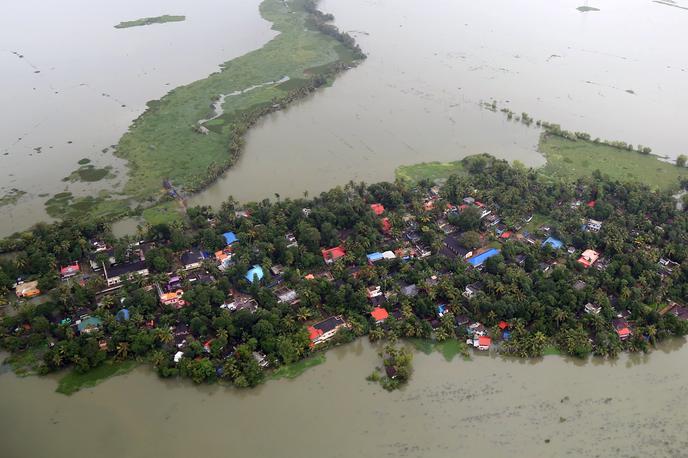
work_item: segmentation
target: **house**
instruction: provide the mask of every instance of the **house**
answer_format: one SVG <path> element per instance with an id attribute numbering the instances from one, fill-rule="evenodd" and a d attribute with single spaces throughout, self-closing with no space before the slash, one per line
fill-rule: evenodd
<path id="1" fill-rule="evenodd" d="M 600 258 L 600 253 L 590 249 L 584 251 L 578 261 L 581 264 L 586 268 L 590 267 Z"/>
<path id="2" fill-rule="evenodd" d="M 77 260 L 74 263 L 60 268 L 60 275 L 62 279 L 66 279 L 74 276 L 80 273 L 80 266 Z"/>
<path id="3" fill-rule="evenodd" d="M 30 282 L 22 282 L 16 285 L 15 289 L 15 293 L 17 297 L 22 298 L 29 298 L 37 296 L 41 293 L 37 286 L 39 281 L 32 281 Z"/>
<path id="4" fill-rule="evenodd" d="M 439 317 L 443 317 L 448 311 L 447 305 L 443 304 L 441 304 L 437 306 L 437 313 Z"/>
<path id="5" fill-rule="evenodd" d="M 612 325 L 617 333 L 617 334 L 621 340 L 625 340 L 631 336 L 632 332 L 629 324 L 626 319 L 623 315 L 619 315 L 612 320 Z"/>
<path id="6" fill-rule="evenodd" d="M 389 219 L 389 218 L 386 217 L 382 219 L 380 223 L 382 232 L 387 235 L 391 233 L 392 225 Z"/>
<path id="7" fill-rule="evenodd" d="M 253 283 L 257 281 L 260 282 L 264 277 L 264 272 L 261 266 L 259 265 L 253 265 L 251 269 L 249 269 L 245 276 L 246 279 L 251 283 Z"/>
<path id="8" fill-rule="evenodd" d="M 382 215 L 384 213 L 385 209 L 383 205 L 379 203 L 373 203 L 375 204 L 371 204 L 370 207 L 374 213 L 378 216 Z"/>
<path id="9" fill-rule="evenodd" d="M 582 291 L 587 285 L 586 281 L 578 280 L 573 284 L 573 289 L 577 291 Z"/>
<path id="10" fill-rule="evenodd" d="M 484 218 L 485 222 L 485 223 L 488 227 L 492 227 L 498 225 L 501 221 L 501 220 L 497 215 L 491 214 L 484 214 L 484 212 L 481 213 L 481 218 Z"/>
<path id="11" fill-rule="evenodd" d="M 239 240 L 236 235 L 235 233 L 230 231 L 230 232 L 223 233 L 222 235 L 225 240 L 226 245 L 229 246 L 231 245 Z"/>
<path id="12" fill-rule="evenodd" d="M 176 352 L 173 358 L 173 359 L 175 363 L 179 363 L 182 359 L 184 355 L 185 354 L 181 351 L 177 351 L 179 352 Z"/>
<path id="13" fill-rule="evenodd" d="M 83 315 L 80 319 L 76 321 L 77 330 L 79 334 L 89 334 L 98 331 L 102 323 L 100 319 L 96 317 L 92 317 L 88 315 Z"/>
<path id="14" fill-rule="evenodd" d="M 450 258 L 457 257 L 463 259 L 469 259 L 473 254 L 472 250 L 467 249 L 462 243 L 453 236 L 446 236 L 443 241 L 445 249 L 440 252 Z"/>
<path id="15" fill-rule="evenodd" d="M 180 260 L 185 270 L 191 270 L 196 269 L 201 267 L 202 263 L 206 258 L 205 254 L 199 250 L 190 250 L 181 255 Z"/>
<path id="16" fill-rule="evenodd" d="M 466 286 L 464 291 L 462 294 L 465 298 L 470 299 L 474 297 L 478 292 L 482 291 L 482 289 L 484 285 L 480 282 L 475 282 L 477 283 L 473 283 Z"/>
<path id="17" fill-rule="evenodd" d="M 595 304 L 588 302 L 584 307 L 585 312 L 589 314 L 592 314 L 596 315 L 600 314 L 601 311 L 601 307 Z"/>
<path id="18" fill-rule="evenodd" d="M 332 316 L 320 322 L 308 327 L 309 336 L 311 341 L 311 345 L 314 346 L 324 342 L 330 339 L 342 328 L 348 326 L 341 316 Z"/>
<path id="19" fill-rule="evenodd" d="M 456 315 L 455 318 L 455 323 L 457 327 L 464 328 L 464 330 L 469 323 L 470 323 L 470 318 L 466 315 Z"/>
<path id="20" fill-rule="evenodd" d="M 183 300 L 183 296 L 184 292 L 181 288 L 174 291 L 164 292 L 160 286 L 157 286 L 160 303 L 164 306 L 169 306 L 178 309 L 183 307 L 188 304 Z"/>
<path id="21" fill-rule="evenodd" d="M 471 266 L 476 268 L 481 266 L 486 260 L 500 253 L 500 249 L 491 248 L 484 252 L 468 259 L 468 262 Z"/>
<path id="22" fill-rule="evenodd" d="M 669 301 L 668 305 L 662 309 L 659 313 L 662 315 L 671 314 L 675 316 L 681 320 L 688 320 L 688 307 L 685 306 L 672 301 Z"/>
<path id="23" fill-rule="evenodd" d="M 665 274 L 666 275 L 671 275 L 673 272 L 675 268 L 679 267 L 680 264 L 669 259 L 665 258 L 660 258 L 659 262 L 661 273 Z"/>
<path id="24" fill-rule="evenodd" d="M 269 362 L 266 355 L 260 352 L 256 351 L 255 350 L 252 354 L 252 355 L 254 359 L 262 369 L 269 365 Z"/>
<path id="25" fill-rule="evenodd" d="M 215 259 L 218 263 L 218 267 L 220 271 L 223 271 L 230 267 L 231 263 L 232 265 L 233 254 L 231 250 L 226 248 L 215 252 Z"/>
<path id="26" fill-rule="evenodd" d="M 346 256 L 346 252 L 343 247 L 339 246 L 328 249 L 323 249 L 322 254 L 324 261 L 328 264 L 332 264 L 338 260 Z"/>
<path id="27" fill-rule="evenodd" d="M 366 289 L 366 295 L 373 305 L 377 306 L 384 302 L 384 298 L 385 299 L 380 286 L 371 286 Z"/>
<path id="28" fill-rule="evenodd" d="M 543 248 L 546 244 L 547 245 L 551 246 L 553 249 L 557 250 L 562 248 L 563 247 L 563 243 L 562 241 L 552 237 L 548 237 L 541 245 Z"/>
<path id="29" fill-rule="evenodd" d="M 492 342 L 490 337 L 486 336 L 481 336 L 476 340 L 474 340 L 474 345 L 478 350 L 482 351 L 486 351 L 490 349 L 491 345 Z"/>
<path id="30" fill-rule="evenodd" d="M 293 248 L 298 247 L 298 242 L 295 236 L 291 233 L 286 233 L 285 237 L 287 244 L 287 248 Z"/>
<path id="31" fill-rule="evenodd" d="M 602 222 L 593 219 L 589 219 L 587 222 L 585 227 L 587 231 L 594 232 L 598 232 L 600 231 L 602 226 Z"/>
<path id="32" fill-rule="evenodd" d="M 298 294 L 295 290 L 285 287 L 283 287 L 275 291 L 275 295 L 276 295 L 279 303 L 285 303 L 293 305 L 299 302 Z"/>
<path id="33" fill-rule="evenodd" d="M 388 250 L 381 253 L 384 260 L 389 260 L 397 258 L 393 251 Z"/>
<path id="34" fill-rule="evenodd" d="M 400 291 L 403 296 L 410 297 L 414 297 L 418 295 L 418 289 L 417 285 L 413 284 L 409 284 L 411 285 L 406 285 L 401 287 Z"/>
<path id="35" fill-rule="evenodd" d="M 474 337 L 486 336 L 487 335 L 487 331 L 484 325 L 479 322 L 477 322 L 469 325 L 467 329 L 468 333 Z"/>
<path id="36" fill-rule="evenodd" d="M 371 315 L 375 321 L 375 323 L 381 323 L 385 321 L 389 316 L 389 314 L 386 309 L 385 309 L 381 307 L 375 307 L 371 313 Z"/>
<path id="37" fill-rule="evenodd" d="M 372 265 L 373 264 L 383 259 L 382 253 L 378 252 L 374 252 L 366 255 L 367 257 L 368 263 Z"/>
<path id="38" fill-rule="evenodd" d="M 498 323 L 498 327 L 501 331 L 505 331 L 509 326 L 509 323 L 503 320 Z"/>
<path id="39" fill-rule="evenodd" d="M 232 312 L 237 311 L 243 310 L 247 311 L 251 313 L 255 313 L 258 309 L 258 304 L 252 297 L 238 294 L 234 294 L 231 302 L 226 302 L 219 307 L 222 309 L 226 309 Z"/>
<path id="40" fill-rule="evenodd" d="M 145 259 L 132 262 L 124 263 L 108 267 L 103 262 L 103 270 L 107 285 L 109 287 L 117 286 L 125 280 L 130 278 L 135 275 L 146 277 L 149 273 Z"/>

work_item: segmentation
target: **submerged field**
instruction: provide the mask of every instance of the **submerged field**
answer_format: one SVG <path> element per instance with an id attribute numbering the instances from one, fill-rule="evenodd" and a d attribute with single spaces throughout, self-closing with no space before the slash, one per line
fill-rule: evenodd
<path id="1" fill-rule="evenodd" d="M 680 179 L 688 177 L 688 168 L 683 167 L 661 160 L 656 156 L 583 140 L 576 141 L 552 135 L 542 134 L 538 150 L 545 156 L 547 163 L 538 171 L 543 175 L 548 177 L 574 181 L 582 177 L 590 176 L 596 171 L 608 176 L 615 180 L 641 182 L 655 189 L 671 190 L 679 186 Z M 402 166 L 396 169 L 396 177 L 413 181 L 446 179 L 449 175 L 466 173 L 461 160 L 447 163 L 432 162 Z"/>
<path id="2" fill-rule="evenodd" d="M 636 152 L 583 140 L 574 141 L 553 135 L 542 135 L 538 150 L 547 158 L 547 163 L 542 170 L 543 174 L 554 177 L 573 180 L 590 175 L 597 170 L 613 179 L 621 181 L 636 181 L 644 183 L 654 189 L 669 189 L 677 187 L 681 178 L 688 177 L 688 169 L 660 160 L 655 156 Z"/>
<path id="3" fill-rule="evenodd" d="M 262 17 L 273 23 L 273 28 L 282 32 L 262 48 L 224 64 L 221 70 L 202 80 L 174 89 L 158 101 L 149 102 L 147 111 L 137 119 L 120 141 L 117 154 L 129 161 L 131 177 L 125 187 L 125 193 L 139 200 L 143 200 L 159 194 L 163 180 L 168 179 L 176 186 L 188 192 L 197 190 L 210 182 L 234 161 L 241 146 L 243 134 L 257 115 L 278 107 L 285 97 L 313 83 L 310 78 L 327 74 L 335 65 L 346 65 L 353 62 L 355 53 L 334 38 L 311 27 L 310 14 L 306 10 L 307 0 L 266 0 L 260 5 Z"/>

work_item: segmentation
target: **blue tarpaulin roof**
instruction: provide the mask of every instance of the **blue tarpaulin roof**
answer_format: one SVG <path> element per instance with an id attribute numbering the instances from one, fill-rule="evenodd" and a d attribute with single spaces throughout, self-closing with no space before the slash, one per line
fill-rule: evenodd
<path id="1" fill-rule="evenodd" d="M 256 276 L 258 280 L 258 281 L 262 280 L 264 276 L 264 273 L 262 267 L 258 265 L 254 265 L 247 273 L 245 277 L 249 282 L 253 283 L 255 278 Z"/>
<path id="2" fill-rule="evenodd" d="M 124 308 L 124 309 L 119 310 L 116 315 L 116 320 L 121 321 L 126 321 L 130 319 L 130 314 L 128 309 Z"/>
<path id="3" fill-rule="evenodd" d="M 551 237 L 548 237 L 542 244 L 543 247 L 548 244 L 549 245 L 553 248 L 555 249 L 559 249 L 563 246 L 563 242 L 555 238 Z"/>
<path id="4" fill-rule="evenodd" d="M 383 259 L 383 257 L 382 253 L 378 252 L 374 252 L 367 255 L 367 258 L 369 262 L 375 262 Z"/>
<path id="5" fill-rule="evenodd" d="M 238 239 L 235 233 L 230 231 L 223 234 L 223 236 L 227 245 L 231 245 L 233 243 L 238 241 Z"/>
<path id="6" fill-rule="evenodd" d="M 499 249 L 492 248 L 488 250 L 483 253 L 468 259 L 468 263 L 475 267 L 482 265 L 487 259 L 500 253 Z"/>

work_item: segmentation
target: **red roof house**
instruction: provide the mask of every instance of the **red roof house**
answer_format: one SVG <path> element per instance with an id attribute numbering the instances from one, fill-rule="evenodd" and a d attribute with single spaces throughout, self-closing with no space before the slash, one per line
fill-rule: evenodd
<path id="1" fill-rule="evenodd" d="M 77 275 L 80 271 L 80 266 L 78 262 L 73 263 L 75 264 L 68 265 L 60 269 L 60 274 L 62 278 L 68 278 Z"/>
<path id="2" fill-rule="evenodd" d="M 371 208 L 376 215 L 379 216 L 383 214 L 385 209 L 383 205 L 378 203 L 375 203 L 370 205 Z"/>
<path id="3" fill-rule="evenodd" d="M 385 309 L 381 307 L 375 307 L 371 313 L 371 316 L 375 319 L 376 323 L 380 323 L 384 321 L 388 318 L 389 314 L 386 309 Z"/>
<path id="4" fill-rule="evenodd" d="M 506 231 L 502 233 L 500 237 L 502 239 L 508 239 L 512 236 L 512 232 L 510 231 Z"/>
<path id="5" fill-rule="evenodd" d="M 594 200 L 588 201 L 586 205 L 591 208 L 594 208 L 596 204 L 596 201 Z"/>
<path id="6" fill-rule="evenodd" d="M 326 249 L 322 249 L 322 254 L 325 262 L 329 264 L 333 263 L 339 259 L 343 258 L 347 254 L 343 247 L 339 246 L 334 248 Z"/>
<path id="7" fill-rule="evenodd" d="M 387 219 L 386 217 L 381 220 L 381 224 L 382 232 L 386 234 L 388 234 L 391 230 L 392 226 L 388 218 Z"/>
<path id="8" fill-rule="evenodd" d="M 489 349 L 491 345 L 491 338 L 487 336 L 480 336 L 478 340 L 478 350 L 480 350 L 484 351 L 489 350 Z"/>
<path id="9" fill-rule="evenodd" d="M 508 323 L 504 321 L 500 321 L 498 324 L 498 327 L 502 330 L 503 330 L 509 327 L 509 325 Z"/>

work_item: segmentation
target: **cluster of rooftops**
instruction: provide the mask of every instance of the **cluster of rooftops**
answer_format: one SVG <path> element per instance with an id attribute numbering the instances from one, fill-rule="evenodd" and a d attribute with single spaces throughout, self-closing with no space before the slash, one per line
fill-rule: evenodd
<path id="1" fill-rule="evenodd" d="M 461 205 L 448 205 L 437 222 L 438 229 L 444 234 L 439 254 L 465 263 L 467 268 L 481 271 L 489 259 L 501 253 L 499 244 L 511 240 L 519 241 L 557 252 L 565 250 L 570 257 L 576 255 L 577 250 L 558 239 L 546 225 L 540 226 L 537 231 L 545 236 L 543 241 L 520 227 L 505 227 L 496 211 L 471 197 L 466 197 Z M 167 280 L 148 286 L 157 293 L 161 306 L 178 309 L 190 305 L 185 301 L 180 272 L 189 282 L 200 284 L 211 283 L 216 280 L 207 268 L 210 263 L 222 272 L 234 264 L 235 247 L 242 242 L 234 232 L 229 231 L 222 234 L 226 247 L 211 254 L 201 249 L 186 250 L 178 254 L 177 269 L 167 275 Z M 127 280 L 135 276 L 147 278 L 150 274 L 145 253 L 156 245 L 150 241 L 131 244 L 129 262 L 115 263 L 112 249 L 100 241 L 92 241 L 93 255 L 105 253 L 107 260 L 98 262 L 92 257 L 86 266 L 77 261 L 60 267 L 59 274 L 64 281 L 99 273 L 103 276 L 106 286 L 102 293 L 107 294 L 117 289 Z M 402 246 L 394 250 L 372 251 L 366 255 L 367 262 L 372 265 L 397 259 L 403 262 L 432 255 L 432 250 L 423 243 L 414 218 L 407 214 L 403 219 L 404 227 L 400 229 Z M 481 246 L 466 246 L 459 233 L 445 218 L 450 213 L 463 211 L 471 207 L 478 210 L 481 222 Z M 350 327 L 344 317 L 336 315 L 306 325 L 312 347 L 333 339 L 339 330 Z M 372 322 L 383 326 L 390 316 L 401 318 L 401 310 L 385 307 L 389 294 L 376 285 L 371 285 L 365 291 L 371 307 L 370 315 Z M 478 322 L 472 322 L 466 315 L 456 315 L 456 327 L 464 329 L 469 337 L 467 343 L 479 350 L 489 350 L 493 344 L 484 326 Z M 352 264 L 343 243 L 336 246 L 323 248 L 321 252 L 325 269 L 307 274 L 302 278 L 309 280 L 319 278 L 334 281 L 327 269 L 338 262 Z M 260 306 L 249 294 L 231 290 L 230 298 L 220 307 L 231 311 L 244 310 L 255 312 Z M 608 263 L 603 254 L 593 249 L 584 249 L 575 260 L 585 268 L 605 269 Z M 301 301 L 298 292 L 278 280 L 269 285 L 279 302 L 295 305 Z M 392 224 L 382 203 L 372 203 L 370 209 L 378 220 L 380 233 L 387 239 L 392 240 Z M 74 324 L 80 333 L 89 333 L 101 326 L 100 320 L 86 312 L 75 316 Z M 627 312 L 618 315 L 611 323 L 622 341 L 633 334 L 633 325 Z M 246 271 L 244 277 L 248 283 L 263 283 L 268 269 L 256 263 Z M 40 294 L 36 282 L 19 282 L 16 286 L 16 296 L 29 298 Z M 671 313 L 681 319 L 688 320 L 688 308 L 676 303 L 671 303 L 660 313 Z M 462 294 L 469 301 L 484 289 L 483 282 L 475 282 L 466 286 Z M 426 211 L 432 210 L 439 200 L 439 189 L 432 188 L 423 206 Z M 181 325 L 174 330 L 178 348 L 183 348 L 189 327 Z M 603 228 L 603 222 L 590 219 L 582 225 L 581 230 L 597 232 Z M 400 294 L 412 298 L 418 294 L 418 285 L 401 285 Z M 437 319 L 430 320 L 432 327 L 437 328 L 441 317 L 447 312 L 447 304 L 437 304 Z M 499 327 L 503 340 L 510 338 L 510 324 L 501 320 Z M 299 247 L 295 235 L 287 232 L 284 236 L 288 247 Z M 589 302 L 584 308 L 585 313 L 599 314 L 602 307 Z M 272 278 L 281 278 L 282 266 L 274 265 L 269 268 Z M 663 258 L 660 263 L 662 269 L 669 270 L 677 265 L 672 261 Z M 117 320 L 129 320 L 129 310 L 123 309 L 117 313 Z M 497 242 L 483 243 L 490 231 L 494 232 Z M 573 289 L 585 289 L 585 282 L 577 281 Z M 539 266 L 546 273 L 556 262 Z M 525 257 L 518 255 L 515 263 L 522 264 Z M 533 219 L 529 214 L 523 219 L 524 225 Z M 308 216 L 308 209 L 304 209 L 303 215 Z M 586 205 L 595 206 L 594 200 Z"/>

